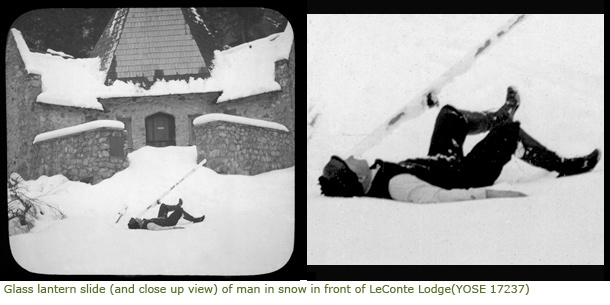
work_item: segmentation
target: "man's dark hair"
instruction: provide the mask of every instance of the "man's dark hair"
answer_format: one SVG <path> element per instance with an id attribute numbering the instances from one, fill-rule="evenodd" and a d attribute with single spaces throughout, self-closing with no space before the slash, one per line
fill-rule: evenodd
<path id="1" fill-rule="evenodd" d="M 140 227 L 137 221 L 133 218 L 131 218 L 128 224 L 129 229 L 139 229 Z"/>
<path id="2" fill-rule="evenodd" d="M 322 194 L 326 196 L 344 197 L 363 196 L 364 192 L 362 184 L 358 180 L 358 176 L 354 172 L 350 170 L 346 163 L 340 158 L 336 156 L 332 156 L 330 161 L 324 166 L 323 175 L 319 179 Z"/>

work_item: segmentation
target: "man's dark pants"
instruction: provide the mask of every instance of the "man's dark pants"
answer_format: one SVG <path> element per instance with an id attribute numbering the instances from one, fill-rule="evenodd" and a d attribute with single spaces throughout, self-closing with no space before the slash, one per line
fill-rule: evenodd
<path id="1" fill-rule="evenodd" d="M 155 218 L 152 222 L 160 226 L 165 226 L 163 227 L 171 226 L 175 226 L 183 214 L 183 208 L 176 206 L 169 206 L 165 204 L 161 204 L 159 209 L 158 218 Z M 169 211 L 175 211 L 168 217 L 167 215 Z"/>
<path id="2" fill-rule="evenodd" d="M 430 157 L 443 157 L 447 166 L 441 166 L 438 174 L 447 179 L 445 188 L 459 188 L 482 187 L 492 185 L 499 176 L 503 167 L 511 158 L 516 149 L 519 138 L 520 123 L 509 121 L 493 124 L 487 136 L 475 146 L 467 156 L 463 156 L 463 144 L 467 135 L 480 132 L 479 126 L 475 126 L 477 122 L 466 120 L 461 112 L 450 105 L 446 105 L 441 110 L 437 118 L 428 155 Z"/>

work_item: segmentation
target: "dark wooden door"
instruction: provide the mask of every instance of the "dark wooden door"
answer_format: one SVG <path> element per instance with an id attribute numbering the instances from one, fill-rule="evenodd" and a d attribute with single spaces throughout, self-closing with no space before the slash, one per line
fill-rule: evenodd
<path id="1" fill-rule="evenodd" d="M 168 114 L 159 113 L 151 116 L 147 117 L 145 122 L 146 128 L 146 145 L 158 147 L 173 146 L 175 145 L 175 124 L 174 117 Z"/>

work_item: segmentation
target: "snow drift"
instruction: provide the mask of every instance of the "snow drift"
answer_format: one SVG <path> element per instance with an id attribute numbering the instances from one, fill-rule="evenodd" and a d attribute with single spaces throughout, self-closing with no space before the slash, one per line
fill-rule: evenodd
<path id="1" fill-rule="evenodd" d="M 291 256 L 294 242 L 294 167 L 253 176 L 220 175 L 205 167 L 200 168 L 161 201 L 167 204 L 176 204 L 181 197 L 184 202 L 183 208 L 194 216 L 206 215 L 205 222 L 194 224 L 181 219 L 179 224 L 187 229 L 165 231 L 129 230 L 126 225 L 131 215 L 138 214 L 196 165 L 196 147 L 170 147 L 162 148 L 144 147 L 128 155 L 131 166 L 95 186 L 69 181 L 62 176 L 44 177 L 25 183 L 34 195 L 46 194 L 44 201 L 61 209 L 68 218 L 60 221 L 41 218 L 31 232 L 10 237 L 11 253 L 20 266 L 33 273 L 52 274 L 150 274 L 205 275 L 241 275 L 269 273 L 281 268 Z M 157 217 L 158 207 L 145 212 L 143 218 Z M 115 224 L 119 212 L 127 204 L 128 210 L 119 223 Z"/>
<path id="2" fill-rule="evenodd" d="M 368 198 L 326 198 L 321 196 L 317 180 L 325 163 L 335 154 L 342 157 L 365 136 L 476 45 L 513 15 L 466 15 L 336 16 L 314 16 L 308 15 L 308 117 L 315 118 L 315 126 L 308 126 L 308 191 L 307 238 L 308 264 L 604 264 L 603 203 L 604 155 L 593 172 L 555 180 L 556 174 L 533 167 L 515 158 L 506 166 L 493 188 L 518 191 L 528 194 L 526 198 L 486 200 L 432 205 L 413 204 Z M 549 148 L 566 157 L 582 155 L 604 146 L 604 94 L 603 15 L 534 15 L 529 17 L 496 46 L 480 57 L 468 71 L 443 89 L 438 96 L 440 103 L 475 111 L 495 110 L 504 103 L 508 85 L 515 85 L 520 91 L 521 105 L 515 116 L 525 130 Z M 364 153 L 363 157 L 371 163 L 377 158 L 393 162 L 426 155 L 438 109 L 432 109 L 417 118 L 403 124 L 377 146 Z M 464 149 L 467 154 L 485 135 L 481 134 L 467 139 Z"/>

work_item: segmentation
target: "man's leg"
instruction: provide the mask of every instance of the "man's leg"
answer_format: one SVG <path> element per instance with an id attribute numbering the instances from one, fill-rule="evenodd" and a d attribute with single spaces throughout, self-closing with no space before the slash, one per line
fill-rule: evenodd
<path id="1" fill-rule="evenodd" d="M 593 152 L 586 156 L 574 158 L 564 158 L 559 156 L 554 152 L 549 150 L 533 138 L 522 129 L 519 132 L 520 144 L 521 144 L 516 156 L 532 165 L 543 168 L 550 171 L 555 171 L 559 172 L 559 177 L 573 175 L 583 173 L 592 170 L 600 159 L 600 152 L 596 148 Z"/>
<path id="2" fill-rule="evenodd" d="M 158 218 L 164 218 L 167 220 L 163 222 L 163 226 L 172 226 L 176 224 L 181 217 L 187 220 L 195 223 L 200 222 L 204 220 L 205 216 L 195 218 L 181 208 L 181 205 L 171 205 L 161 204 L 159 211 Z M 167 215 L 169 211 L 175 211 L 168 218 Z"/>
<path id="3" fill-rule="evenodd" d="M 463 156 L 462 146 L 466 137 L 467 133 L 466 123 L 459 110 L 449 105 L 447 105 L 442 108 L 437 117 L 428 154 L 429 158 L 409 159 L 398 163 L 399 165 L 410 169 L 410 172 L 421 179 L 430 183 L 446 189 L 459 188 L 464 188 L 461 170 L 461 160 Z"/>
<path id="4" fill-rule="evenodd" d="M 574 175 L 590 171 L 594 168 L 600 157 L 599 150 L 595 150 L 590 154 L 586 156 L 577 158 L 563 158 L 559 156 L 554 152 L 549 150 L 520 128 L 519 122 L 505 123 L 491 130 L 489 134 L 480 142 L 476 145 L 466 158 L 470 179 L 473 187 L 479 187 L 492 185 L 500 174 L 503 167 L 511 158 L 513 154 L 532 165 L 546 169 L 550 171 L 557 171 L 562 176 Z"/>
<path id="5" fill-rule="evenodd" d="M 468 184 L 472 187 L 482 187 L 492 185 L 500 174 L 504 165 L 510 160 L 516 149 L 519 141 L 520 122 L 506 122 L 494 128 L 493 128 L 485 138 L 476 145 L 466 157 L 466 170 L 468 173 Z"/>
<path id="6" fill-rule="evenodd" d="M 182 200 L 180 199 L 179 203 L 176 205 L 165 205 L 167 204 L 160 203 L 159 213 L 158 214 L 158 218 L 163 218 L 167 217 L 167 213 L 171 211 L 173 211 L 182 206 Z"/>
<path id="7" fill-rule="evenodd" d="M 466 122 L 468 130 L 468 134 L 471 135 L 482 133 L 490 130 L 507 122 L 512 121 L 514 115 L 520 104 L 520 98 L 518 93 L 514 87 L 508 87 L 507 92 L 506 102 L 501 108 L 494 112 L 472 112 L 463 110 L 459 110 L 462 114 Z"/>
<path id="8" fill-rule="evenodd" d="M 459 158 L 463 157 L 463 153 L 462 146 L 468 132 L 466 122 L 461 112 L 452 106 L 447 105 L 442 108 L 437 117 L 431 140 L 428 156 L 434 156 L 439 155 L 448 156 L 455 156 Z"/>
<path id="9" fill-rule="evenodd" d="M 175 207 L 174 211 L 170 216 L 166 218 L 166 226 L 175 226 L 179 220 L 183 215 L 183 211 L 181 207 Z"/>
<path id="10" fill-rule="evenodd" d="M 428 155 L 433 156 L 439 154 L 447 156 L 455 156 L 459 158 L 463 156 L 462 146 L 467 135 L 472 135 L 488 131 L 507 122 L 511 122 L 515 112 L 520 104 L 520 98 L 518 93 L 514 87 L 508 87 L 507 92 L 506 102 L 500 109 L 495 112 L 473 112 L 464 110 L 460 110 L 448 105 L 444 106 L 437 117 Z"/>
<path id="11" fill-rule="evenodd" d="M 158 216 L 156 217 L 161 218 L 167 218 L 168 211 L 175 210 L 173 208 L 170 210 L 170 207 L 165 204 L 162 203 L 159 208 Z"/>
<path id="12" fill-rule="evenodd" d="M 201 217 L 196 218 L 191 215 L 185 211 L 183 209 L 182 211 L 182 215 L 185 220 L 190 221 L 196 223 L 203 221 L 203 220 L 205 217 L 205 215 Z"/>
<path id="13" fill-rule="evenodd" d="M 161 204 L 159 211 L 158 217 L 151 219 L 151 222 L 163 227 L 174 226 L 176 225 L 178 221 L 182 216 L 182 209 L 177 206 L 170 206 L 163 204 Z M 167 214 L 171 210 L 175 211 L 168 217 Z"/>

